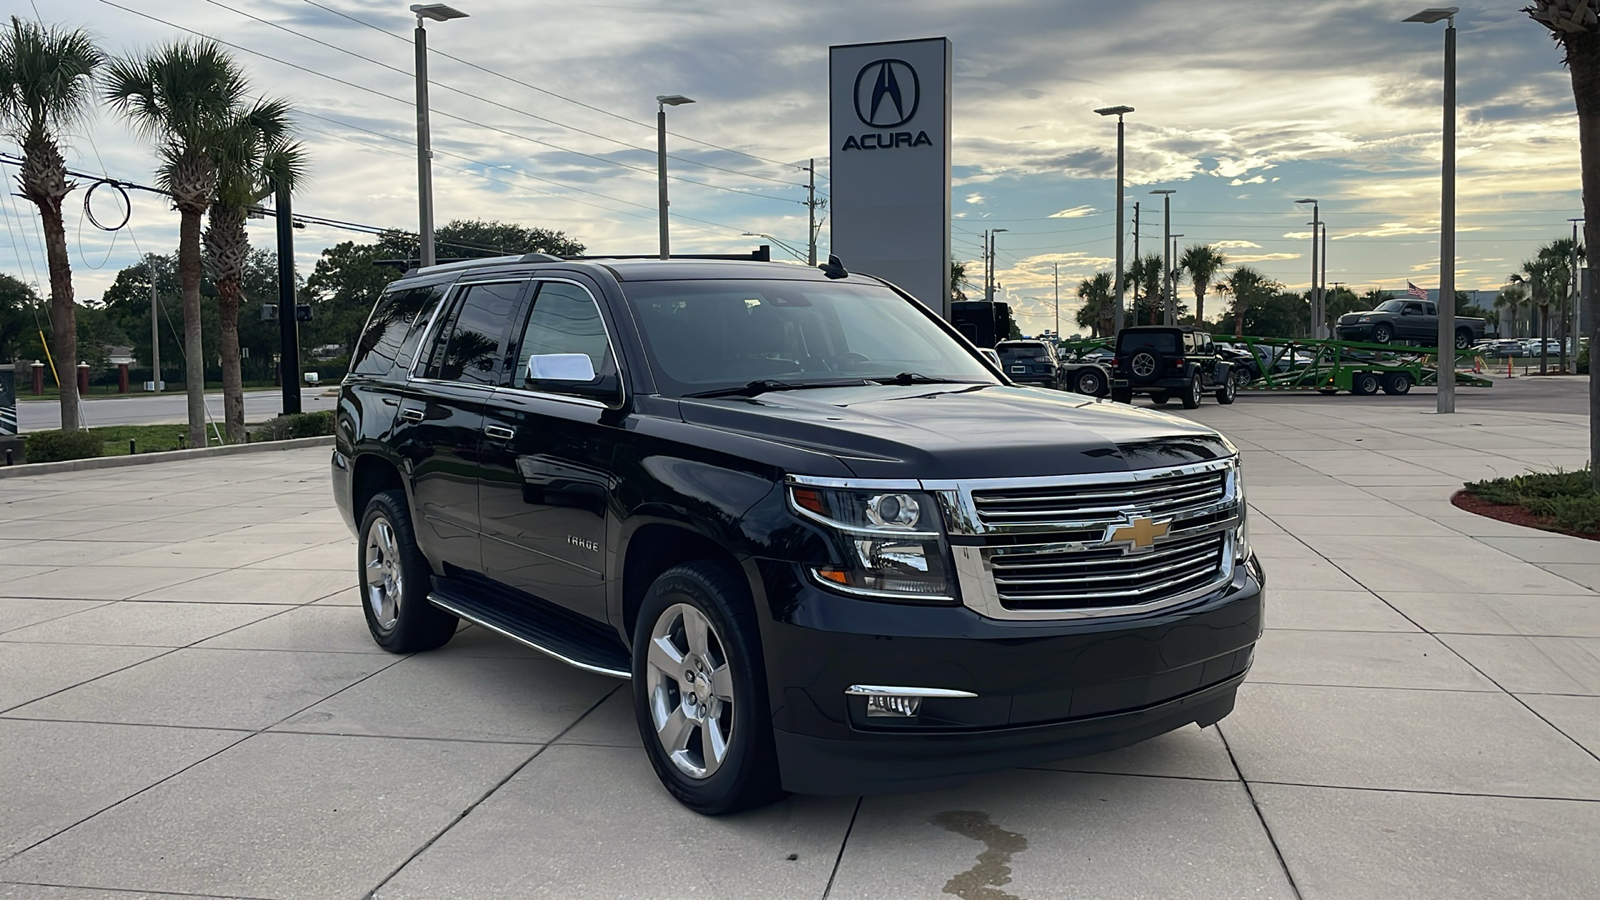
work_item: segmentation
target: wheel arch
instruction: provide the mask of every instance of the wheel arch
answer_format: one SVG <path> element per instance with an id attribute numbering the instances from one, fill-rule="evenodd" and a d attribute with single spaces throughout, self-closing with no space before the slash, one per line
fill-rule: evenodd
<path id="1" fill-rule="evenodd" d="M 725 565 L 740 574 L 752 599 L 758 592 L 753 568 L 740 559 L 727 545 L 689 523 L 661 518 L 651 518 L 630 529 L 624 540 L 618 572 L 617 608 L 624 637 L 631 644 L 638 613 L 646 593 L 661 573 L 674 566 L 705 559 Z"/>
<path id="2" fill-rule="evenodd" d="M 351 490 L 351 511 L 359 524 L 367 505 L 376 494 L 384 490 L 400 489 L 406 496 L 409 509 L 409 493 L 399 469 L 391 460 L 379 453 L 367 452 L 357 454 L 352 461 Z"/>

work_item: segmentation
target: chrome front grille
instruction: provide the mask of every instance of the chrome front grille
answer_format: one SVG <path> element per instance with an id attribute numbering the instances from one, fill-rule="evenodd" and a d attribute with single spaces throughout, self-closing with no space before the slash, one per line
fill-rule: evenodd
<path id="1" fill-rule="evenodd" d="M 1233 579 L 1237 551 L 1235 534 L 1242 516 L 1236 459 L 1223 459 L 1166 468 L 1090 475 L 922 484 L 940 498 L 964 603 L 990 618 L 1040 620 L 1133 614 L 1170 607 L 1202 596 Z"/>
<path id="2" fill-rule="evenodd" d="M 1025 545 L 991 549 L 989 563 L 998 600 L 1005 608 L 1015 610 L 1071 610 L 1123 606 L 1137 606 L 1202 587 L 1214 581 L 1224 566 L 1223 556 L 1229 548 L 1226 533 L 1214 532 L 1172 539 L 1147 552 L 1126 555 L 1121 548 L 1083 549 L 1076 550 L 1046 545 Z"/>
<path id="3" fill-rule="evenodd" d="M 1021 488 L 978 489 L 970 492 L 978 521 L 987 526 L 1053 526 L 1117 521 L 1134 509 L 1151 517 L 1183 517 L 1206 510 L 1226 498 L 1228 490 L 1228 470 L 1153 475 L 1146 480 L 1116 483 L 1061 484 Z"/>

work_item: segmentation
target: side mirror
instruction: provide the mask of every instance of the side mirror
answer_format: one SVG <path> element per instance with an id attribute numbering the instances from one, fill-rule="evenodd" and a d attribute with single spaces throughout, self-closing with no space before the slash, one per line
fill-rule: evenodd
<path id="1" fill-rule="evenodd" d="M 541 381 L 590 382 L 597 377 L 590 357 L 585 354 L 536 354 L 529 357 L 527 371 L 528 378 Z"/>

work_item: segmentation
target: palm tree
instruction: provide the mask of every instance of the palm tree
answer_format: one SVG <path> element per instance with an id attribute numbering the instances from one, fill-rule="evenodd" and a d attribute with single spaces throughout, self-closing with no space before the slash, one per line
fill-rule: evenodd
<path id="1" fill-rule="evenodd" d="M 1091 336 L 1096 338 L 1109 335 L 1112 328 L 1113 312 L 1111 308 L 1114 299 L 1112 293 L 1112 279 L 1110 273 L 1101 272 L 1080 282 L 1076 292 L 1079 299 L 1084 301 L 1084 305 L 1075 316 L 1078 326 L 1091 329 Z"/>
<path id="2" fill-rule="evenodd" d="M 170 194 L 180 216 L 178 261 L 183 311 L 189 438 L 190 446 L 205 446 L 204 357 L 202 344 L 200 299 L 202 218 L 209 209 L 217 187 L 218 155 L 246 102 L 248 87 L 241 68 L 225 51 L 210 41 L 172 43 L 142 56 L 113 59 L 109 67 L 105 91 L 106 100 L 129 119 L 138 132 L 155 143 L 160 161 L 156 183 Z"/>
<path id="3" fill-rule="evenodd" d="M 17 179 L 22 195 L 37 206 L 42 221 L 50 282 L 51 347 L 58 374 L 61 429 L 74 431 L 81 426 L 76 376 L 77 350 L 76 306 L 62 214 L 64 199 L 77 185 L 68 178 L 57 134 L 85 118 L 92 95 L 92 79 L 105 58 L 86 32 L 26 22 L 13 15 L 9 28 L 0 34 L 0 126 L 21 145 L 23 161 Z"/>
<path id="4" fill-rule="evenodd" d="M 1580 171 L 1585 213 L 1584 242 L 1587 246 L 1600 246 L 1600 0 L 1535 0 L 1523 11 L 1549 29 L 1554 39 L 1561 45 L 1573 88 L 1580 135 Z M 1600 379 L 1590 375 L 1591 467 L 1592 488 L 1600 492 Z M 1600 291 L 1590 290 L 1581 319 L 1590 334 L 1591 359 L 1600 347 Z M 1594 257 L 1588 259 L 1589 283 L 1594 285 L 1600 272 Z"/>
<path id="5" fill-rule="evenodd" d="M 1519 314 L 1521 305 L 1527 301 L 1527 291 L 1522 285 L 1515 283 L 1510 283 L 1497 294 L 1494 304 L 1496 310 L 1506 310 L 1499 321 L 1504 322 L 1509 322 L 1511 326 L 1510 330 L 1514 332 L 1519 330 L 1518 325 L 1520 321 Z M 1502 329 L 1502 336 L 1514 337 L 1518 335 L 1515 334 L 1505 335 Z"/>
<path id="6" fill-rule="evenodd" d="M 1227 279 L 1217 285 L 1218 289 L 1232 297 L 1235 336 L 1242 336 L 1245 315 L 1269 298 L 1281 285 L 1269 279 L 1259 271 L 1248 266 L 1240 266 L 1230 273 Z"/>
<path id="7" fill-rule="evenodd" d="M 1539 258 L 1550 266 L 1552 299 L 1558 301 L 1560 308 L 1561 335 L 1560 368 L 1564 373 L 1567 369 L 1567 341 L 1570 328 L 1570 313 L 1571 287 L 1576 277 L 1573 261 L 1574 256 L 1581 258 L 1585 255 L 1584 248 L 1571 238 L 1560 238 L 1542 247 L 1538 252 Z"/>
<path id="8" fill-rule="evenodd" d="M 1540 345 L 1540 374 L 1548 374 L 1548 355 L 1545 345 L 1549 315 L 1549 310 L 1555 279 L 1555 261 L 1541 253 L 1533 259 L 1523 261 L 1520 270 L 1510 276 L 1510 282 L 1526 286 L 1530 294 L 1530 302 L 1537 311 L 1537 328 Z"/>
<path id="9" fill-rule="evenodd" d="M 1127 278 L 1134 287 L 1134 307 L 1135 313 L 1132 324 L 1139 324 L 1141 316 L 1147 320 L 1146 324 L 1158 324 L 1161 307 L 1161 288 L 1162 270 L 1164 262 L 1161 254 L 1150 254 L 1136 259 L 1132 262 Z"/>
<path id="10" fill-rule="evenodd" d="M 238 313 L 244 298 L 241 276 L 251 248 L 245 226 L 250 209 L 281 185 L 291 188 L 304 172 L 304 154 L 301 146 L 288 140 L 291 129 L 287 100 L 262 100 L 240 114 L 216 147 L 217 184 L 204 235 L 206 256 L 218 294 L 225 426 L 228 443 L 241 443 L 245 440 L 243 396 L 238 333 Z"/>
<path id="11" fill-rule="evenodd" d="M 1210 245 L 1192 245 L 1185 250 L 1178 263 L 1178 267 L 1189 274 L 1196 301 L 1195 312 L 1195 320 L 1197 327 L 1205 327 L 1205 321 L 1203 316 L 1205 295 L 1208 287 L 1212 285 L 1214 276 L 1227 264 L 1226 256 Z"/>

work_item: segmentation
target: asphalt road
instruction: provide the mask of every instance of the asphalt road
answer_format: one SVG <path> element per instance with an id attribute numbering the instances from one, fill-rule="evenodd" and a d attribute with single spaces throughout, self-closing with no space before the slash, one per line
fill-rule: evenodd
<path id="1" fill-rule="evenodd" d="M 90 426 L 181 423 L 187 421 L 186 397 L 181 390 L 169 391 L 159 395 L 133 395 L 87 399 L 83 401 L 85 422 Z M 18 403 L 19 427 L 24 432 L 60 428 L 60 407 L 56 400 L 23 400 Z M 247 422 L 261 421 L 279 415 L 282 410 L 282 399 L 279 391 L 255 391 L 245 393 L 245 417 Z M 302 389 L 302 411 L 308 412 L 334 408 L 336 397 L 323 395 L 327 387 Z M 220 392 L 206 394 L 209 415 L 220 423 L 222 414 L 222 396 Z"/>

